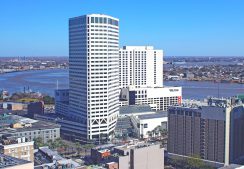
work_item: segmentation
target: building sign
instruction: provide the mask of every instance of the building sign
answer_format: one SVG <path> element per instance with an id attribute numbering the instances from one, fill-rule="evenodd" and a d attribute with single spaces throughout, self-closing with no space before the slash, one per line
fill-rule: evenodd
<path id="1" fill-rule="evenodd" d="M 178 92 L 180 90 L 178 89 L 169 89 L 170 92 Z"/>

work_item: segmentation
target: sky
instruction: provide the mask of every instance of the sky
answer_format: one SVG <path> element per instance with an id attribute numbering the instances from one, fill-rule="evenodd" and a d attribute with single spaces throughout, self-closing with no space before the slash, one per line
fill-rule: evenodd
<path id="1" fill-rule="evenodd" d="M 120 46 L 129 45 L 151 45 L 158 49 L 164 49 L 164 56 L 244 56 L 244 0 L 0 0 L 0 56 L 68 56 L 68 20 L 69 18 L 86 14 L 99 13 L 110 15 L 120 19 Z"/>

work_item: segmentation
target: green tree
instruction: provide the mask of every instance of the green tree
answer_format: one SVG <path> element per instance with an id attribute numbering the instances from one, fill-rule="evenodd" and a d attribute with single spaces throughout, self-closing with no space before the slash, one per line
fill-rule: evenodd
<path id="1" fill-rule="evenodd" d="M 44 96 L 43 99 L 44 103 L 47 104 L 54 104 L 54 98 L 50 96 Z"/>
<path id="2" fill-rule="evenodd" d="M 37 148 L 44 146 L 46 145 L 44 144 L 42 138 L 40 137 L 37 138 L 33 139 L 34 143 L 34 147 Z"/>
<path id="3" fill-rule="evenodd" d="M 78 155 L 80 155 L 81 149 L 82 148 L 80 143 L 78 142 L 76 142 L 75 145 L 75 147 L 77 151 Z"/>

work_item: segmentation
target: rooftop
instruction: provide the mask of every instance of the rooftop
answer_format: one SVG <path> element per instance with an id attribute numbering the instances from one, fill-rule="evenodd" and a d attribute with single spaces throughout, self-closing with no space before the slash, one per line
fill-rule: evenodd
<path id="1" fill-rule="evenodd" d="M 27 131 L 39 130 L 47 129 L 60 128 L 60 125 L 44 121 L 34 120 L 29 118 L 21 117 L 23 116 L 12 115 L 8 115 L 4 120 L 5 123 L 8 123 L 8 126 L 5 125 L 5 127 L 0 129 L 0 134 L 6 134 L 18 132 Z M 22 125 L 27 125 L 26 127 L 24 126 L 21 128 L 11 128 L 10 125 L 14 123 L 18 123 Z M 29 125 L 30 124 L 32 125 Z"/>
<path id="2" fill-rule="evenodd" d="M 37 166 L 41 168 L 43 166 L 49 166 L 51 168 L 59 168 L 58 166 L 65 168 L 65 166 L 71 166 L 67 168 L 75 168 L 80 166 L 79 164 L 71 159 L 68 159 L 64 158 L 57 153 L 57 152 L 52 150 L 47 147 L 40 147 L 36 153 L 35 151 L 35 166 Z"/>
<path id="3" fill-rule="evenodd" d="M 131 105 L 129 106 L 124 106 L 120 107 L 119 111 L 121 115 L 122 113 L 122 115 L 124 114 L 128 114 L 139 113 L 148 112 L 152 112 L 152 110 L 150 106 L 148 105 Z"/>
<path id="4" fill-rule="evenodd" d="M 161 118 L 169 116 L 167 114 L 167 112 L 161 112 L 159 113 L 151 114 L 143 115 L 139 115 L 138 118 L 142 120 L 147 119 Z"/>
<path id="5" fill-rule="evenodd" d="M 2 154 L 0 154 L 0 168 L 4 168 L 9 167 L 20 165 L 28 163 L 32 163 L 30 161 L 26 161 L 26 160 L 19 159 L 12 157 Z"/>

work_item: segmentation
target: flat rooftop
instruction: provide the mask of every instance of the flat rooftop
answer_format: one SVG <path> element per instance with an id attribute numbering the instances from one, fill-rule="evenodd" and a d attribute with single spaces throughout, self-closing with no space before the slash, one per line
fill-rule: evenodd
<path id="1" fill-rule="evenodd" d="M 151 114 L 143 115 L 139 115 L 138 118 L 142 120 L 146 119 L 150 119 L 159 118 L 168 117 L 167 112 L 161 112 L 159 113 Z"/>
<path id="2" fill-rule="evenodd" d="M 140 113 L 147 112 L 151 112 L 153 111 L 149 105 L 131 105 L 129 106 L 121 106 L 119 110 L 119 112 L 121 115 L 126 114 Z"/>
<path id="3" fill-rule="evenodd" d="M 29 163 L 30 163 L 32 162 L 16 158 L 2 154 L 0 154 L 0 157 L 3 161 L 0 162 L 0 168 L 12 167 L 14 166 L 21 165 Z"/>
<path id="4" fill-rule="evenodd" d="M 7 118 L 4 119 L 5 123 L 7 122 L 8 123 L 9 127 L 4 126 L 6 127 L 0 129 L 0 135 L 12 133 L 28 131 L 40 130 L 47 129 L 60 128 L 60 125 L 57 124 L 44 121 L 34 120 L 29 118 L 21 117 L 23 116 L 12 115 L 8 115 Z M 31 124 L 31 126 L 20 128 L 11 128 L 10 126 L 12 123 L 29 124 Z"/>

